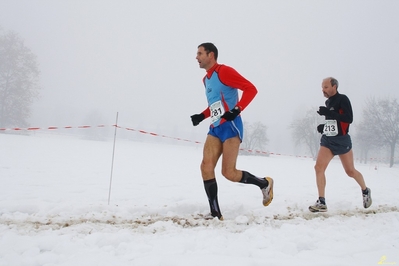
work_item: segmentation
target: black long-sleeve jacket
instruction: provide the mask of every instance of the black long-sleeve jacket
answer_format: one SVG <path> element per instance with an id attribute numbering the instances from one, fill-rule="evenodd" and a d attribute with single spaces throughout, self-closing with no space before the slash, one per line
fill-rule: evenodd
<path id="1" fill-rule="evenodd" d="M 337 92 L 335 95 L 327 99 L 325 103 L 328 110 L 332 111 L 331 115 L 326 115 L 326 120 L 330 120 L 332 119 L 337 120 L 338 127 L 339 131 L 338 132 L 338 136 L 348 134 L 349 130 L 349 126 L 353 121 L 353 113 L 351 104 L 349 98 L 345 95 Z"/>

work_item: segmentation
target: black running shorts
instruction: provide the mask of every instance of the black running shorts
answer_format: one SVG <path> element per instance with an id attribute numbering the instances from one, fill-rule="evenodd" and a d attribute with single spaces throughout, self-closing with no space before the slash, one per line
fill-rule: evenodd
<path id="1" fill-rule="evenodd" d="M 331 150 L 334 155 L 341 155 L 346 153 L 350 151 L 352 147 L 351 137 L 347 134 L 348 135 L 338 136 L 330 136 L 322 135 L 320 143 L 320 145 L 325 147 Z"/>

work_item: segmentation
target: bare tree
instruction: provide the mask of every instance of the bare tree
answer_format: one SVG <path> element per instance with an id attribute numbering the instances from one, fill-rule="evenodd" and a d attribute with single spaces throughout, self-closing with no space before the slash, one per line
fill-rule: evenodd
<path id="1" fill-rule="evenodd" d="M 300 145 L 304 145 L 311 154 L 312 158 L 316 158 L 319 148 L 321 135 L 318 133 L 317 128 L 318 125 L 324 123 L 323 119 L 318 115 L 316 111 L 318 108 L 314 107 L 307 110 L 303 118 L 295 119 L 289 127 L 293 130 L 292 133 L 295 145 L 299 146 Z"/>
<path id="2" fill-rule="evenodd" d="M 38 97 L 38 90 L 40 89 L 38 83 L 39 72 L 36 57 L 24 44 L 23 40 L 15 32 L 11 32 L 5 33 L 0 27 L 0 127 L 17 126 L 26 126 L 31 113 L 31 105 L 34 99 Z"/>
<path id="3" fill-rule="evenodd" d="M 368 135 L 374 136 L 365 143 L 373 143 L 377 145 L 379 144 L 374 141 L 376 136 L 384 145 L 388 145 L 390 148 L 390 167 L 392 167 L 394 163 L 395 148 L 398 143 L 399 135 L 399 105 L 397 99 L 388 98 L 377 100 L 374 98 L 369 98 L 366 102 L 366 107 L 363 111 L 363 132 Z"/>
<path id="4" fill-rule="evenodd" d="M 265 155 L 265 149 L 267 144 L 269 140 L 267 137 L 267 126 L 260 122 L 257 122 L 253 124 L 249 124 L 244 122 L 244 136 L 243 141 L 241 145 L 241 153 L 249 154 L 256 154 Z M 247 151 L 252 151 L 252 153 L 251 152 Z"/>

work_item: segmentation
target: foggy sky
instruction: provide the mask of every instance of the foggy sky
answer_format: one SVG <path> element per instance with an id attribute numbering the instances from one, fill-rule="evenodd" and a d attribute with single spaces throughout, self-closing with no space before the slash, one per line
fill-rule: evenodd
<path id="1" fill-rule="evenodd" d="M 206 71 L 199 68 L 196 58 L 197 45 L 203 42 L 213 42 L 219 49 L 219 63 L 231 65 L 258 88 L 259 93 L 249 107 L 242 113 L 244 121 L 251 123 L 260 121 L 268 127 L 269 144 L 267 150 L 274 152 L 288 152 L 292 150 L 290 125 L 296 117 L 303 115 L 308 108 L 323 105 L 325 100 L 321 91 L 321 82 L 324 77 L 334 76 L 340 83 L 339 91 L 349 96 L 354 110 L 354 121 L 351 132 L 356 129 L 356 123 L 361 121 L 365 100 L 370 97 L 399 97 L 396 81 L 399 67 L 399 20 L 397 14 L 399 10 L 399 1 L 392 0 L 376 1 L 361 0 L 333 1 L 315 0 L 311 1 L 217 0 L 194 1 L 176 0 L 123 1 L 71 0 L 0 0 L 0 25 L 4 31 L 16 31 L 36 56 L 40 71 L 41 97 L 34 105 L 31 121 L 32 126 L 62 126 L 92 123 L 113 124 L 118 111 L 120 125 L 140 129 L 163 131 L 156 133 L 165 134 L 172 132 L 180 137 L 194 136 L 199 140 L 204 139 L 209 122 L 205 120 L 200 126 L 193 128 L 189 115 L 201 112 L 207 105 L 202 79 Z"/>

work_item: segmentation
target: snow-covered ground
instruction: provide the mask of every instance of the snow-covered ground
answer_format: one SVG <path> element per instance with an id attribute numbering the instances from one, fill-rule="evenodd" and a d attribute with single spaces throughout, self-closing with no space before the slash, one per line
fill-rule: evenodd
<path id="1" fill-rule="evenodd" d="M 274 200 L 270 206 L 263 208 L 260 190 L 254 186 L 229 182 L 222 177 L 218 167 L 219 201 L 225 221 L 196 219 L 197 215 L 207 213 L 209 209 L 199 170 L 202 153 L 202 144 L 183 145 L 178 140 L 166 143 L 152 136 L 142 142 L 117 139 L 116 144 L 112 180 L 111 169 L 113 141 L 94 141 L 75 137 L 41 133 L 37 133 L 30 136 L 0 134 L 0 265 L 71 265 L 75 266 L 102 265 L 279 265 L 362 265 L 399 264 L 399 169 L 395 167 L 356 164 L 357 169 L 362 172 L 373 194 L 373 205 L 367 210 L 363 209 L 360 189 L 355 181 L 346 176 L 338 160 L 333 160 L 327 171 L 327 202 L 329 210 L 326 214 L 311 214 L 307 209 L 317 198 L 312 159 L 273 155 L 269 157 L 239 156 L 237 167 L 259 176 L 272 176 L 275 181 Z"/>

